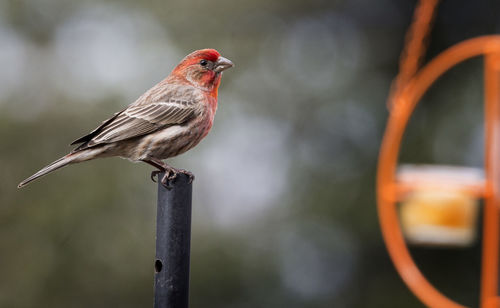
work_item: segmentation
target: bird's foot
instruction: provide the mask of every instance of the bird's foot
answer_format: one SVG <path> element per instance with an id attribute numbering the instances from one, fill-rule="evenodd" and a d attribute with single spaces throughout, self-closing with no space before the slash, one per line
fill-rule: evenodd
<path id="1" fill-rule="evenodd" d="M 167 176 L 167 180 L 170 181 L 174 181 L 177 177 L 179 173 L 187 175 L 189 179 L 188 182 L 190 184 L 192 183 L 195 177 L 193 173 L 184 169 L 179 169 L 168 166 L 168 168 L 166 168 L 166 172 L 164 178 Z M 168 173 L 168 177 L 167 175 Z"/>
<path id="2" fill-rule="evenodd" d="M 187 175 L 189 179 L 188 182 L 190 184 L 192 183 L 195 177 L 193 173 L 184 169 L 177 169 L 172 167 L 165 164 L 162 169 L 158 170 L 155 170 L 151 172 L 151 178 L 153 182 L 156 182 L 155 178 L 157 178 L 164 187 L 171 190 L 172 186 L 169 184 L 172 183 L 176 179 L 179 173 L 181 173 Z M 161 180 L 158 177 L 161 172 L 165 172 Z"/>
<path id="3" fill-rule="evenodd" d="M 170 185 L 169 184 L 170 179 L 173 179 L 171 174 L 170 176 L 170 170 L 155 170 L 151 172 L 151 177 L 152 181 L 156 183 L 157 182 L 155 178 L 158 178 L 158 179 L 162 185 L 163 186 L 168 189 L 172 189 L 172 186 Z M 164 172 L 165 172 L 164 176 L 160 180 L 158 175 Z"/>
<path id="4" fill-rule="evenodd" d="M 165 172 L 160 182 L 165 188 L 169 190 L 173 188 L 170 184 L 175 178 L 175 176 L 170 173 L 173 173 L 169 170 L 165 170 L 164 172 Z"/>

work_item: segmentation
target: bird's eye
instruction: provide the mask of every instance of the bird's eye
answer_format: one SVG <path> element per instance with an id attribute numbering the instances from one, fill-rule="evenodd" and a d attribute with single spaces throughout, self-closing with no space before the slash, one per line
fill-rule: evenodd
<path id="1" fill-rule="evenodd" d="M 204 67 L 206 67 L 208 63 L 208 61 L 204 59 L 200 61 L 200 65 Z"/>

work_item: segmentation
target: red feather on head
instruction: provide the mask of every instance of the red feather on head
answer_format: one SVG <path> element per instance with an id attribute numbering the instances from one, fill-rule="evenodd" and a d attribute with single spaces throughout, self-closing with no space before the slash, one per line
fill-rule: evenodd
<path id="1" fill-rule="evenodd" d="M 218 52 L 214 49 L 203 49 L 192 53 L 193 56 L 199 59 L 205 59 L 213 62 L 217 61 L 220 56 L 219 52 Z"/>
<path id="2" fill-rule="evenodd" d="M 201 49 L 203 50 L 198 50 L 188 55 L 179 63 L 178 68 L 180 67 L 184 67 L 197 63 L 201 60 L 203 59 L 214 62 L 217 61 L 220 56 L 219 52 L 218 52 L 214 49 Z"/>
<path id="3" fill-rule="evenodd" d="M 193 52 L 185 57 L 173 71 L 171 75 L 167 80 L 177 79 L 180 82 L 189 83 L 193 85 L 208 90 L 215 98 L 217 95 L 217 90 L 220 83 L 221 74 L 216 73 L 212 70 L 207 70 L 200 66 L 200 61 L 205 60 L 215 62 L 219 59 L 220 55 L 219 52 L 214 49 L 201 49 Z"/>

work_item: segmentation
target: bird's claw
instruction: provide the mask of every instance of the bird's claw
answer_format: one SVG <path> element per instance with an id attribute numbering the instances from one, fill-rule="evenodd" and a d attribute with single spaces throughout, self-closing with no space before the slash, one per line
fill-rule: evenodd
<path id="1" fill-rule="evenodd" d="M 170 176 L 170 171 L 165 171 L 165 173 L 160 182 L 165 188 L 169 190 L 173 188 L 169 183 L 171 181 Z"/>
<path id="2" fill-rule="evenodd" d="M 168 180 L 170 181 L 174 181 L 177 177 L 177 170 L 176 170 L 172 168 L 172 169 L 168 171 Z"/>
<path id="3" fill-rule="evenodd" d="M 167 176 L 168 181 L 174 181 L 177 177 L 179 173 L 181 173 L 187 175 L 189 178 L 188 182 L 190 185 L 193 181 L 195 177 L 193 173 L 184 169 L 180 169 L 172 168 L 166 171 L 166 176 L 168 173 L 168 178 Z"/>
<path id="4" fill-rule="evenodd" d="M 161 181 L 158 177 L 160 173 L 164 172 L 164 171 L 160 170 L 155 170 L 151 172 L 151 180 L 156 183 L 158 181 L 154 178 L 158 178 L 159 181 L 165 188 L 170 189 L 173 187 L 169 185 L 170 178 L 169 173 L 170 172 L 166 171 L 165 170 L 165 175 L 161 178 Z"/>
<path id="5" fill-rule="evenodd" d="M 170 190 L 173 187 L 168 183 L 172 183 L 177 177 L 179 172 L 180 173 L 184 174 L 189 177 L 188 182 L 190 184 L 192 183 L 195 177 L 193 173 L 184 169 L 180 169 L 170 168 L 171 169 L 163 170 L 155 170 L 151 172 L 151 177 L 152 181 L 156 183 L 155 177 L 157 178 L 160 173 L 165 172 L 160 182 L 164 187 Z"/>
<path id="6" fill-rule="evenodd" d="M 155 177 L 156 177 L 162 172 L 159 170 L 155 170 L 151 172 L 151 180 L 156 183 Z"/>

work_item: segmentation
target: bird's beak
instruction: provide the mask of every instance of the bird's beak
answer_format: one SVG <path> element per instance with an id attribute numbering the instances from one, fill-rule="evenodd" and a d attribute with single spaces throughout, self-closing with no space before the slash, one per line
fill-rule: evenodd
<path id="1" fill-rule="evenodd" d="M 221 56 L 220 56 L 216 62 L 215 63 L 214 71 L 218 73 L 230 68 L 234 66 L 234 64 L 228 59 Z"/>

